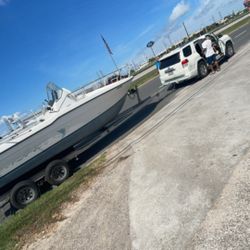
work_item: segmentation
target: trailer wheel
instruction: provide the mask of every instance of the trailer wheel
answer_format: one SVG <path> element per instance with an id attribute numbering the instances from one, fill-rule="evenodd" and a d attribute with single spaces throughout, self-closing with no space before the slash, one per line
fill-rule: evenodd
<path id="1" fill-rule="evenodd" d="M 29 180 L 25 180 L 18 183 L 13 187 L 10 193 L 10 202 L 12 206 L 18 209 L 22 209 L 23 208 L 29 204 L 37 199 L 40 195 L 40 194 L 39 190 L 37 186 L 34 182 Z"/>
<path id="2" fill-rule="evenodd" d="M 54 185 L 59 185 L 62 183 L 69 177 L 70 173 L 69 167 L 66 161 L 60 160 L 55 160 L 48 164 L 48 165 L 45 170 L 45 179 L 49 184 Z"/>

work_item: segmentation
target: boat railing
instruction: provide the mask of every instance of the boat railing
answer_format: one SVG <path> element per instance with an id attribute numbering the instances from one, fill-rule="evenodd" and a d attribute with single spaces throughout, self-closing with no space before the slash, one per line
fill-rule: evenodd
<path id="1" fill-rule="evenodd" d="M 85 96 L 86 94 L 103 87 L 107 85 L 111 84 L 120 80 L 124 78 L 126 78 L 130 76 L 130 69 L 132 69 L 128 66 L 124 66 L 124 67 L 112 72 L 105 75 L 100 75 L 100 77 L 95 80 L 83 85 L 72 92 L 72 94 L 76 97 L 81 96 Z"/>
<path id="2" fill-rule="evenodd" d="M 34 126 L 43 121 L 43 115 L 46 113 L 47 107 L 46 103 L 44 106 L 39 108 L 36 112 L 31 111 L 24 113 L 17 113 L 11 116 L 6 116 L 0 117 L 0 144 L 14 138 L 19 135 L 25 133 L 26 130 Z M 105 86 L 113 83 L 125 78 L 129 77 L 131 69 L 128 65 L 110 73 L 101 76 L 97 79 L 82 86 L 78 88 L 72 92 L 70 94 L 72 98 L 82 98 L 87 94 L 93 91 L 101 88 Z"/>
<path id="3" fill-rule="evenodd" d="M 0 143 L 5 141 L 11 138 L 11 139 L 21 134 L 28 129 L 29 129 L 35 125 L 42 121 L 41 115 L 42 113 L 42 108 L 40 108 L 35 112 L 31 111 L 23 113 L 17 113 L 13 115 L 9 116 L 5 116 L 1 117 L 0 122 L 0 139 L 1 139 Z"/>

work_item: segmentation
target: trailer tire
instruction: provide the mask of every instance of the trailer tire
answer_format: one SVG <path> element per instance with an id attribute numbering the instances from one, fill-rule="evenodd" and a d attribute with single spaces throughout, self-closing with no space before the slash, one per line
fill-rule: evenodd
<path id="1" fill-rule="evenodd" d="M 69 177 L 70 173 L 69 167 L 67 162 L 62 160 L 55 160 L 48 164 L 45 170 L 45 179 L 49 184 L 54 185 L 59 185 L 62 183 Z"/>
<path id="2" fill-rule="evenodd" d="M 17 209 L 22 209 L 34 201 L 38 198 L 39 198 L 40 194 L 39 190 L 36 184 L 32 181 L 28 180 L 24 180 L 16 184 L 12 189 L 10 193 L 10 201 L 11 205 Z"/>

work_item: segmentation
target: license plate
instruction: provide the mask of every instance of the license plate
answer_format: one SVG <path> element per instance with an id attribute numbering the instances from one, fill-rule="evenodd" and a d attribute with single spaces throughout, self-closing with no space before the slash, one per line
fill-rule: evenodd
<path id="1" fill-rule="evenodd" d="M 168 72 L 169 77 L 170 76 L 173 75 L 173 70 L 172 72 Z"/>

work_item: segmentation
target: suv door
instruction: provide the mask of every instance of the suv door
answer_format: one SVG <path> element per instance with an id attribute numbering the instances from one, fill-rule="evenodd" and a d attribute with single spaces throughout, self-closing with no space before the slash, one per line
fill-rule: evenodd
<path id="1" fill-rule="evenodd" d="M 215 34 L 212 33 L 210 34 L 209 35 L 211 39 L 212 43 L 216 43 L 219 47 L 222 53 L 225 54 L 225 45 L 223 43 Z M 218 55 L 217 58 L 218 59 L 222 56 Z"/>

